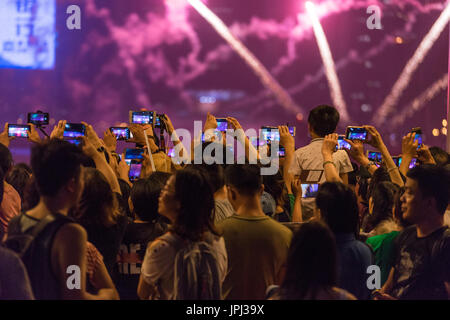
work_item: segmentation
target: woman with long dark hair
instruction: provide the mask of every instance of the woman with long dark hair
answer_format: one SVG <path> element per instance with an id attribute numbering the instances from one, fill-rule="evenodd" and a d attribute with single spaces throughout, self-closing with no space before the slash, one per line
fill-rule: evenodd
<path id="1" fill-rule="evenodd" d="M 316 221 L 312 221 L 301 226 L 293 238 L 288 255 L 286 273 L 278 293 L 273 299 L 294 300 L 344 300 L 355 299 L 355 297 L 346 291 L 336 287 L 337 281 L 337 252 L 335 238 L 330 229 L 323 223 Z"/>
<path id="2" fill-rule="evenodd" d="M 169 219 L 171 223 L 169 231 L 161 237 L 155 240 L 147 249 L 141 271 L 141 275 L 138 288 L 138 294 L 141 299 L 177 299 L 175 289 L 174 276 L 176 266 L 174 262 L 178 259 L 177 253 L 195 243 L 206 243 L 210 246 L 215 262 L 212 272 L 217 275 L 221 285 L 226 275 L 227 263 L 227 255 L 223 238 L 219 236 L 214 226 L 214 201 L 212 188 L 205 173 L 200 170 L 187 168 L 178 172 L 169 179 L 163 189 L 159 198 L 158 210 L 161 215 Z M 199 299 L 197 296 L 190 299 Z"/>

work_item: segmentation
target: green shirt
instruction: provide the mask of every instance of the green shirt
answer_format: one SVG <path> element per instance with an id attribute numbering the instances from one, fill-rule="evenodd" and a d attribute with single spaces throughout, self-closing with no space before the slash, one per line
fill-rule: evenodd
<path id="1" fill-rule="evenodd" d="M 232 300 L 239 300 L 243 299 L 254 300 L 260 300 L 265 299 L 265 293 L 268 286 L 279 283 L 278 277 L 282 268 L 286 261 L 290 243 L 292 238 L 292 231 L 278 222 L 267 216 L 253 217 L 247 217 L 239 216 L 235 214 L 218 224 L 218 228 L 223 234 L 228 256 L 228 273 L 223 284 L 223 295 L 225 299 Z"/>
<path id="2" fill-rule="evenodd" d="M 381 287 L 387 281 L 390 271 L 394 263 L 394 241 L 400 231 L 392 231 L 392 232 L 371 237 L 367 239 L 366 243 L 371 247 L 374 252 L 375 256 L 375 264 L 379 266 L 381 271 Z"/>

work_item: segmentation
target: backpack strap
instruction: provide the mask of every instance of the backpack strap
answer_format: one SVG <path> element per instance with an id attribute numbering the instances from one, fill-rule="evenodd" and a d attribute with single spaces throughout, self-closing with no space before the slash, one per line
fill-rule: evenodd
<path id="1" fill-rule="evenodd" d="M 31 228 L 31 232 L 24 232 L 29 236 L 29 240 L 27 241 L 22 249 L 22 253 L 28 252 L 27 251 L 32 244 L 36 237 L 46 228 L 48 224 L 54 221 L 54 217 L 51 215 L 47 215 L 47 216 L 40 220 L 35 226 Z M 23 218 L 23 213 L 20 218 L 18 226 L 20 227 L 20 223 Z"/>

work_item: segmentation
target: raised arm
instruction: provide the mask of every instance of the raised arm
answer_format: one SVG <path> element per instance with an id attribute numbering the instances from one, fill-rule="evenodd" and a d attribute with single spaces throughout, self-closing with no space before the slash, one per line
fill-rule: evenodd
<path id="1" fill-rule="evenodd" d="M 338 143 L 338 134 L 335 133 L 325 136 L 322 147 L 323 165 L 325 173 L 326 180 L 329 182 L 344 182 L 340 177 L 336 167 L 335 166 L 332 155 Z"/>
<path id="2" fill-rule="evenodd" d="M 372 126 L 365 126 L 366 130 L 367 130 L 371 137 L 368 143 L 379 150 L 381 152 L 383 159 L 386 164 L 388 173 L 391 179 L 391 181 L 401 187 L 405 185 L 402 179 L 398 168 L 392 158 L 390 154 L 388 149 L 384 143 L 381 136 L 377 130 Z"/>

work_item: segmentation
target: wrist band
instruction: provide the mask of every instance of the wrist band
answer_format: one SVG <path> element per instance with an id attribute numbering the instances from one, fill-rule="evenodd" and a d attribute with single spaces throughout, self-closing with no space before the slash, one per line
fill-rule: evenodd
<path id="1" fill-rule="evenodd" d="M 326 161 L 323 163 L 323 167 L 324 167 L 328 164 L 332 164 L 336 169 L 336 164 L 335 166 L 334 162 L 330 161 Z"/>

